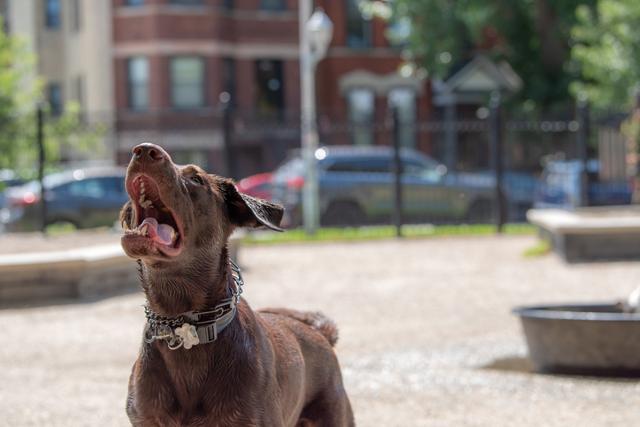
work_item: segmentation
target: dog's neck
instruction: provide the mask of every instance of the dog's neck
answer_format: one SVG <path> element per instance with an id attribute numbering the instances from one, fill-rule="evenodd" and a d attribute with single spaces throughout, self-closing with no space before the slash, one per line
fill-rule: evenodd
<path id="1" fill-rule="evenodd" d="M 238 307 L 238 314 L 214 343 L 194 346 L 190 349 L 171 350 L 165 341 L 160 341 L 144 344 L 143 351 L 147 356 L 143 357 L 144 363 L 150 363 L 156 368 L 151 361 L 158 357 L 162 358 L 167 375 L 171 379 L 175 398 L 179 403 L 180 407 L 195 411 L 194 406 L 205 395 L 211 392 L 211 388 L 206 386 L 206 379 L 212 376 L 219 378 L 226 376 L 240 379 L 245 382 L 250 381 L 245 367 L 255 365 L 255 338 L 246 333 L 247 328 L 246 323 L 256 321 L 245 302 L 241 301 Z M 190 265 L 184 265 L 176 269 L 156 268 L 148 266 L 143 267 L 143 286 L 149 306 L 155 313 L 165 317 L 175 317 L 187 311 L 201 311 L 213 307 L 220 301 L 232 295 L 233 279 L 229 264 L 228 252 L 225 248 L 215 257 L 207 258 L 208 262 L 203 262 L 202 258 Z M 215 363 L 221 359 L 225 363 Z"/>
<path id="2" fill-rule="evenodd" d="M 188 311 L 202 311 L 215 306 L 218 302 L 230 297 L 232 293 L 232 285 L 230 268 L 228 262 L 228 253 L 226 248 L 214 254 L 210 253 L 191 257 L 189 262 L 172 265 L 163 264 L 162 266 L 147 265 L 142 262 L 141 281 L 150 308 L 157 314 L 167 317 L 174 317 Z"/>

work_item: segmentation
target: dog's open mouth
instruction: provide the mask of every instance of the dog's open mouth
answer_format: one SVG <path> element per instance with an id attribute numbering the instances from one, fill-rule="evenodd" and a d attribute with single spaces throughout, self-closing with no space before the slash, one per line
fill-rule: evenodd
<path id="1" fill-rule="evenodd" d="M 130 182 L 127 189 L 134 209 L 134 215 L 132 220 L 131 229 L 125 231 L 125 237 L 131 241 L 131 245 L 149 250 L 155 247 L 162 255 L 173 257 L 178 255 L 181 251 L 183 242 L 181 224 L 175 212 L 163 202 L 156 182 L 147 175 L 139 175 Z"/>

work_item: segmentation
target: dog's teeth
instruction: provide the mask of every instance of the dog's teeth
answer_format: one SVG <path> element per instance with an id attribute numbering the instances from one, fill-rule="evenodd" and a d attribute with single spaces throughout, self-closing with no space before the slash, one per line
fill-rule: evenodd
<path id="1" fill-rule="evenodd" d="M 175 230 L 172 230 L 171 233 L 171 243 L 174 243 L 175 242 L 177 238 L 177 234 Z"/>
<path id="2" fill-rule="evenodd" d="M 140 228 L 139 233 L 144 236 L 148 235 L 148 224 L 145 224 Z"/>
<path id="3" fill-rule="evenodd" d="M 139 202 L 142 206 L 144 203 L 146 198 L 144 181 L 143 180 L 140 184 L 140 193 Z"/>

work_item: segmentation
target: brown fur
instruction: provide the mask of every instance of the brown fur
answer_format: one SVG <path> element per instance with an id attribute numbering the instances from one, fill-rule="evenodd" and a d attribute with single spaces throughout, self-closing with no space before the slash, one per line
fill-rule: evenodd
<path id="1" fill-rule="evenodd" d="M 134 426 L 353 426 L 354 422 L 348 398 L 344 389 L 338 361 L 332 347 L 337 339 L 337 329 L 332 321 L 320 314 L 280 309 L 270 309 L 254 312 L 243 298 L 239 304 L 237 317 L 218 337 L 217 341 L 188 349 L 169 350 L 165 342 L 143 343 L 130 377 L 126 411 Z M 201 310 L 211 307 L 231 294 L 226 244 L 233 229 L 238 226 L 278 228 L 282 213 L 282 207 L 238 193 L 231 180 L 206 174 L 196 166 L 176 166 L 160 147 L 150 144 L 137 146 L 127 174 L 127 189 L 136 175 L 145 174 L 157 183 L 162 201 L 182 220 L 183 251 L 175 257 L 167 257 L 153 247 L 124 236 L 123 247 L 130 257 L 143 260 L 143 287 L 150 307 L 160 315 L 173 316 L 189 310 Z M 121 220 L 125 229 L 137 226 L 136 211 L 130 201 L 122 209 Z"/>

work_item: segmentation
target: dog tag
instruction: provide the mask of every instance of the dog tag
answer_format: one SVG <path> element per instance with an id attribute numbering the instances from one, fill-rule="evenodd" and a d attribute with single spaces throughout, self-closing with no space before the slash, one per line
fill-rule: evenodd
<path id="1" fill-rule="evenodd" d="M 190 349 L 191 347 L 200 343 L 199 336 L 198 338 L 196 327 L 185 322 L 183 325 L 175 329 L 175 334 L 181 338 L 183 347 L 186 349 Z"/>

